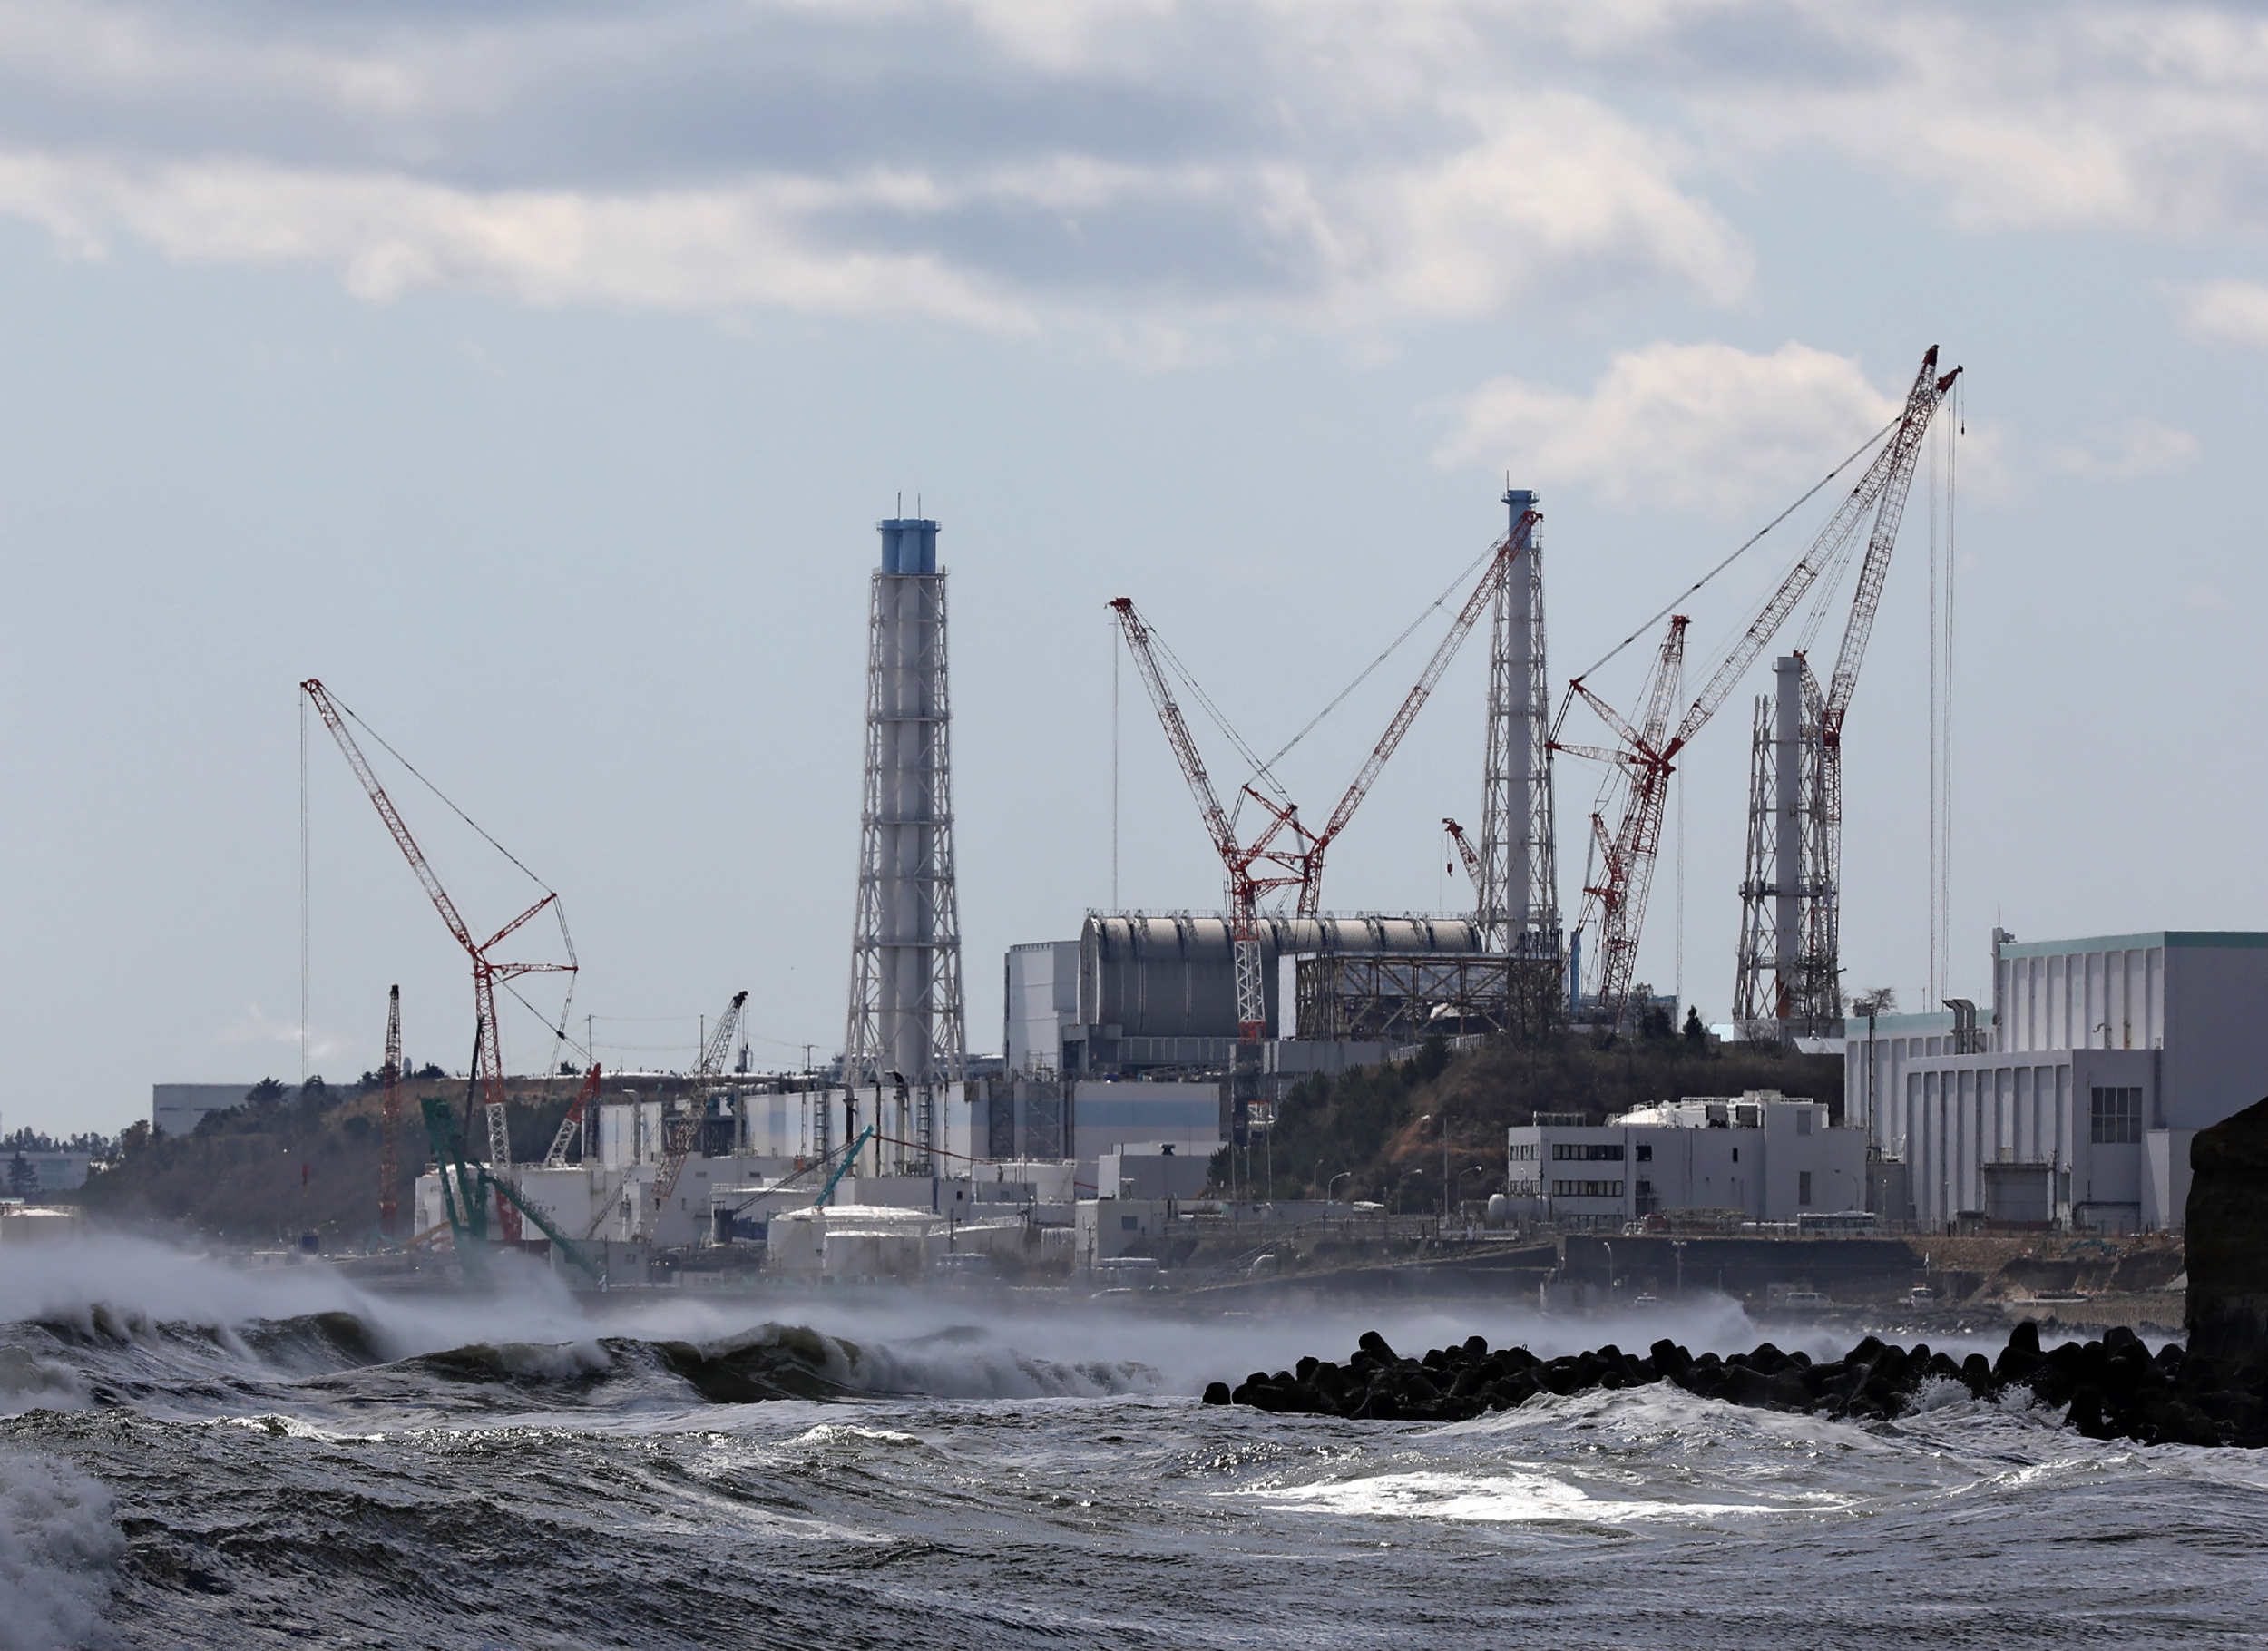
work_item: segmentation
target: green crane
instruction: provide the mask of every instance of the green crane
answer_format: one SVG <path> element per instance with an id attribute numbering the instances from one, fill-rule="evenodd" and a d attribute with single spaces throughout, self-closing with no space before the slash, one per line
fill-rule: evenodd
<path id="1" fill-rule="evenodd" d="M 603 1287 L 606 1275 L 539 1209 L 523 1200 L 513 1186 L 491 1174 L 486 1165 L 469 1163 L 462 1135 L 447 1099 L 429 1095 L 422 1099 L 421 1107 L 436 1164 L 444 1203 L 459 1257 L 469 1280 L 485 1267 L 489 1196 L 508 1203 L 546 1236 L 566 1259 Z"/>

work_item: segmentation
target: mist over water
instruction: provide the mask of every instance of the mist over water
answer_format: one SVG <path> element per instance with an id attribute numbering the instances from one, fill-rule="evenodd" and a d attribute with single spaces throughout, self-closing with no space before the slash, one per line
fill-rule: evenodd
<path id="1" fill-rule="evenodd" d="M 1910 1417 L 1872 1428 L 1715 1404 L 1666 1385 L 1536 1401 L 1452 1426 L 1277 1416 L 1195 1402 L 1205 1382 L 1346 1353 L 1370 1327 L 1412 1354 L 1477 1334 L 1547 1355 L 1670 1337 L 1695 1350 L 1752 1347 L 1764 1334 L 1722 1298 L 1593 1319 L 1453 1302 L 1202 1319 L 1031 1295 L 826 1294 L 572 1296 L 533 1265 L 491 1296 L 374 1291 L 318 1265 L 250 1273 L 152 1244 L 109 1238 L 0 1258 L 0 1650 L 46 1646 L 1124 1645 L 2068 1645 L 2076 1640 L 2253 1645 L 2268 1613 L 2268 1464 L 2246 1453 L 2099 1444 L 2027 1403 L 1982 1404 L 1949 1382 Z M 1772 1340 L 1823 1356 L 1842 1352 L 1848 1333 L 1773 1329 Z"/>

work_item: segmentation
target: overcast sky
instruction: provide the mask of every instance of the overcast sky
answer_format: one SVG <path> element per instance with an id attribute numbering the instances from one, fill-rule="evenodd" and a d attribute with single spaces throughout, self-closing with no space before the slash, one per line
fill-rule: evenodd
<path id="1" fill-rule="evenodd" d="M 1582 668 L 1809 485 L 1889 413 L 1930 343 L 1968 369 L 1956 510 L 1954 988 L 1982 997 L 1993 922 L 2028 940 L 2168 927 L 2268 928 L 2257 855 L 2262 518 L 2254 483 L 2268 355 L 2268 25 L 2238 6 L 1706 3 L 1122 3 L 130 5 L 0 3 L 0 522 L 5 542 L 4 1002 L 13 1058 L 0 1124 L 112 1130 L 146 1113 L 152 1081 L 299 1075 L 299 679 L 316 675 L 564 898 L 604 1060 L 683 1066 L 699 1023 L 746 986 L 759 1060 L 840 1047 L 855 870 L 867 573 L 899 494 L 941 519 L 952 587 L 958 824 L 973 1046 L 998 1048 L 1002 948 L 1070 934 L 1111 895 L 1112 596 L 1131 594 L 1256 746 L 1280 745 L 1501 532 L 1504 473 L 1542 494 L 1554 677 Z M 334 1080 L 376 1065 L 387 983 L 400 982 L 412 1056 L 464 1064 L 471 998 L 462 959 L 318 724 L 308 745 L 313 1065 Z M 1847 980 L 1926 996 L 1929 476 L 1921 479 L 1848 732 Z M 1463 657 L 1333 857 L 1326 902 L 1345 910 L 1457 907 L 1437 821 L 1479 818 L 1483 645 Z M 1724 1019 L 1730 1001 L 1748 728 L 1744 691 L 1689 753 L 1638 972 Z M 1218 871 L 1131 673 L 1121 679 L 1120 904 L 1212 909 Z M 1438 616 L 1286 763 L 1309 813 L 1328 809 L 1440 631 Z M 501 925 L 530 887 L 405 774 L 387 776 L 475 927 Z M 1720 648 L 1800 544 L 1776 534 L 1693 605 L 1695 656 Z M 1575 905 L 1592 777 L 1562 772 L 1564 898 Z M 549 1056 L 535 1020 L 514 1011 L 513 1064 Z M 1628 703 L 1636 652 L 1598 679 Z"/>

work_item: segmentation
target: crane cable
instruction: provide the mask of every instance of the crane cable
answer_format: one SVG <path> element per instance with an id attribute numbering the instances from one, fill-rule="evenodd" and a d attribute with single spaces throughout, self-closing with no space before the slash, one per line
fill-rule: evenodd
<path id="1" fill-rule="evenodd" d="M 1443 607 L 1476 570 L 1497 553 L 1501 545 L 1491 545 L 1471 562 L 1414 620 L 1334 698 L 1267 760 L 1271 766 L 1283 758 L 1387 660 L 1425 621 L 1430 615 Z"/>
<path id="2" fill-rule="evenodd" d="M 1572 681 L 1583 682 L 1612 660 L 1686 599 L 1703 588 L 1859 459 L 1881 443 L 1900 424 L 1902 414 L 1876 431 L 1817 483 L 1693 583 L 1652 615 Z M 1551 738 L 1556 740 L 1574 698 L 1571 686 L 1555 717 Z"/>
<path id="3" fill-rule="evenodd" d="M 574 963 L 574 950 L 564 915 L 563 904 L 553 889 L 470 816 L 337 696 L 331 694 L 331 702 L 461 820 L 552 898 L 552 903 L 571 965 Z M 557 1026 L 544 1012 L 535 1007 L 509 979 L 502 982 L 508 992 L 554 1035 L 553 1065 L 561 1043 L 575 1048 L 587 1059 L 590 1054 L 564 1030 L 574 993 L 572 978 Z"/>

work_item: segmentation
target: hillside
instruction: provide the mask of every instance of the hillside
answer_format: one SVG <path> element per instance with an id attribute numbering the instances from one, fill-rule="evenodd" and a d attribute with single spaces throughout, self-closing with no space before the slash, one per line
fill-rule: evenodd
<path id="1" fill-rule="evenodd" d="M 1725 1096 L 1756 1088 L 1821 1100 L 1842 1116 L 1843 1061 L 1835 1056 L 1811 1056 L 1671 1038 L 1628 1040 L 1601 1050 L 1583 1033 L 1533 1043 L 1493 1042 L 1452 1058 L 1437 1042 L 1411 1061 L 1307 1080 L 1294 1089 L 1280 1110 L 1272 1153 L 1273 1190 L 1276 1197 L 1319 1197 L 1341 1173 L 1350 1176 L 1336 1196 L 1391 1202 L 1399 1190 L 1413 1207 L 1438 1206 L 1442 1153 L 1442 1114 L 1446 1108 L 1451 1170 L 1467 1200 L 1503 1189 L 1506 1128 L 1530 1121 L 1535 1112 L 1579 1114 L 1594 1122 L 1632 1108 L 1689 1096 Z M 1247 1174 L 1261 1187 L 1271 1172 L 1266 1150 L 1255 1150 Z"/>
<path id="2" fill-rule="evenodd" d="M 252 1104 L 208 1119 L 192 1136 L 151 1139 L 146 1125 L 128 1131 L 122 1162 L 87 1182 L 78 1199 L 96 1220 L 123 1226 L 156 1225 L 241 1244 L 286 1243 L 312 1229 L 331 1247 L 359 1246 L 376 1232 L 380 1172 L 380 1095 L 374 1089 L 340 1089 L 311 1105 Z M 513 1141 L 523 1157 L 548 1143 L 572 1100 L 572 1080 L 534 1081 L 514 1094 L 508 1114 Z M 432 1157 L 416 1099 L 425 1093 L 444 1093 L 461 1107 L 464 1082 L 459 1079 L 405 1084 L 399 1203 L 402 1237 L 412 1214 L 411 1182 Z"/>

